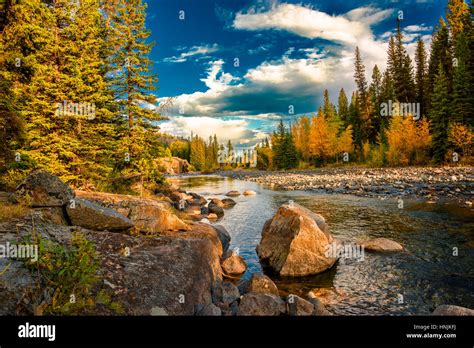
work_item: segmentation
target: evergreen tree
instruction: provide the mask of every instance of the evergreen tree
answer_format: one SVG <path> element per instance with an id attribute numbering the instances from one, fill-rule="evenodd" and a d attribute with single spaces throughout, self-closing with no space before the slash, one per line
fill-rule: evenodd
<path id="1" fill-rule="evenodd" d="M 343 128 L 345 128 L 349 125 L 348 108 L 348 100 L 345 92 L 343 88 L 341 88 L 338 99 L 338 115 L 339 117 L 343 123 Z"/>
<path id="2" fill-rule="evenodd" d="M 138 120 L 144 119 L 155 120 L 160 118 L 158 114 L 148 108 L 142 106 L 143 102 L 155 103 L 156 97 L 149 92 L 154 90 L 157 79 L 151 72 L 151 61 L 148 57 L 154 44 L 145 42 L 150 37 L 150 32 L 146 29 L 145 25 L 147 5 L 140 0 L 118 0 L 112 19 L 112 26 L 115 50 L 112 61 L 116 68 L 114 78 L 112 82 L 115 95 L 120 105 L 125 108 L 128 119 L 129 130 L 132 130 L 134 123 Z"/>
<path id="3" fill-rule="evenodd" d="M 468 44 L 467 36 L 465 32 L 462 32 L 457 34 L 456 51 L 455 52 L 457 63 L 454 68 L 453 85 L 453 106 L 454 112 L 450 122 L 453 123 L 462 123 L 474 126 L 474 119 L 473 115 L 474 105 L 473 99 L 474 99 L 472 91 L 473 85 L 472 83 L 473 79 L 472 74 L 474 72 L 469 70 L 469 60 L 471 59 Z"/>
<path id="4" fill-rule="evenodd" d="M 373 128 L 371 117 L 373 105 L 370 100 L 367 88 L 367 83 L 365 75 L 365 67 L 363 64 L 360 54 L 359 48 L 356 46 L 355 55 L 355 71 L 354 76 L 357 87 L 358 115 L 358 117 L 361 123 L 358 126 L 359 130 L 359 135 L 362 141 L 366 141 L 368 140 Z M 352 123 L 355 131 L 356 125 Z"/>
<path id="5" fill-rule="evenodd" d="M 438 70 L 439 72 L 436 77 L 432 97 L 431 110 L 432 128 L 433 142 L 432 146 L 433 158 L 436 163 L 440 163 L 444 161 L 447 148 L 448 133 L 450 109 L 448 82 L 441 61 Z"/>
<path id="6" fill-rule="evenodd" d="M 382 119 L 381 113 L 380 111 L 382 99 L 382 76 L 376 64 L 373 69 L 372 76 L 372 80 L 371 84 L 369 88 L 369 96 L 371 100 L 373 107 L 373 112 L 371 116 L 372 124 L 373 126 L 369 135 L 369 139 L 367 140 L 374 144 L 381 129 Z"/>
<path id="7" fill-rule="evenodd" d="M 393 72 L 392 76 L 394 84 L 395 93 L 398 101 L 404 103 L 408 103 L 413 102 L 414 96 L 414 90 L 413 69 L 410 57 L 409 57 L 403 44 L 403 36 L 399 19 L 397 19 L 397 32 L 395 40 L 395 54 Z"/>
<path id="8" fill-rule="evenodd" d="M 435 80 L 437 75 L 439 74 L 439 69 L 440 63 L 443 68 L 443 73 L 447 80 L 449 93 L 452 93 L 452 72 L 453 64 L 451 44 L 450 44 L 448 28 L 443 18 L 440 18 L 439 23 L 432 37 L 430 57 L 428 71 L 428 91 L 427 89 L 428 101 L 427 105 L 428 111 L 428 116 L 431 117 L 431 104 L 432 98 L 431 94 L 434 93 Z"/>
<path id="9" fill-rule="evenodd" d="M 415 53 L 416 71 L 416 77 L 415 81 L 416 91 L 416 102 L 420 103 L 421 113 L 423 115 L 425 114 L 426 102 L 427 75 L 427 59 L 425 47 L 424 43 L 420 36 L 417 41 L 417 45 Z"/>

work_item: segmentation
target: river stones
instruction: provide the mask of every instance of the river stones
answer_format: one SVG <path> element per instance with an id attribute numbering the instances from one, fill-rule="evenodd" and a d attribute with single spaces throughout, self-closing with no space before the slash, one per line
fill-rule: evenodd
<path id="1" fill-rule="evenodd" d="M 241 256 L 240 256 L 234 252 L 230 252 L 230 255 L 224 259 L 221 265 L 223 271 L 225 276 L 226 275 L 232 277 L 239 276 L 245 272 L 247 268 L 247 265 Z"/>
<path id="2" fill-rule="evenodd" d="M 223 208 L 227 209 L 232 207 L 236 205 L 236 203 L 233 199 L 229 198 L 226 198 L 221 201 L 222 205 Z"/>
<path id="3" fill-rule="evenodd" d="M 224 214 L 224 210 L 216 204 L 212 202 L 211 201 L 208 205 L 208 209 L 209 213 L 213 213 L 219 217 L 223 216 Z"/>
<path id="4" fill-rule="evenodd" d="M 256 195 L 256 192 L 252 190 L 247 190 L 243 192 L 243 195 L 246 196 Z"/>
<path id="5" fill-rule="evenodd" d="M 240 192 L 235 190 L 233 190 L 229 191 L 226 195 L 226 196 L 231 197 L 235 197 L 240 196 Z"/>
<path id="6" fill-rule="evenodd" d="M 392 240 L 385 238 L 377 238 L 364 242 L 361 244 L 365 250 L 375 252 L 395 252 L 402 251 L 404 247 L 400 244 Z"/>
<path id="7" fill-rule="evenodd" d="M 210 200 L 210 204 L 211 203 L 221 208 L 224 208 L 225 206 L 225 205 L 221 199 L 215 198 L 211 198 Z"/>
<path id="8" fill-rule="evenodd" d="M 287 276 L 298 277 L 321 273 L 334 265 L 336 258 L 326 256 L 326 252 L 330 245 L 334 240 L 328 230 L 327 226 L 323 217 L 295 203 L 291 204 L 285 204 L 280 207 L 274 217 L 266 222 L 263 229 L 261 240 L 257 247 L 257 253 L 263 265 L 282 276 Z"/>

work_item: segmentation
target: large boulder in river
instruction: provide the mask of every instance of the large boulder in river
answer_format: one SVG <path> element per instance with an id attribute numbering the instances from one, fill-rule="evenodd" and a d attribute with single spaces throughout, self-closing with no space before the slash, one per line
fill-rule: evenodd
<path id="1" fill-rule="evenodd" d="M 472 309 L 454 305 L 440 305 L 433 311 L 432 315 L 437 316 L 474 316 L 474 310 Z"/>
<path id="2" fill-rule="evenodd" d="M 28 175 L 22 183 L 17 187 L 15 196 L 20 199 L 28 196 L 30 206 L 35 207 L 60 207 L 70 202 L 70 200 L 74 198 L 74 193 L 71 188 L 57 177 L 46 172 L 38 171 L 34 171 Z"/>
<path id="3" fill-rule="evenodd" d="M 266 222 L 263 229 L 261 241 L 257 247 L 257 253 L 262 263 L 269 268 L 282 276 L 291 276 L 298 277 L 321 273 L 334 265 L 336 258 L 326 256 L 326 252 L 329 246 L 333 242 L 333 238 L 329 232 L 327 226 L 323 217 L 297 204 L 284 204 L 278 210 L 274 217 Z"/>
<path id="4" fill-rule="evenodd" d="M 129 229 L 134 225 L 132 221 L 123 215 L 116 212 L 115 210 L 101 206 L 87 200 L 75 198 L 74 201 L 66 206 L 67 214 L 72 224 L 73 225 L 82 227 L 87 229 L 99 231 L 105 230 L 112 231 L 121 231 Z"/>
<path id="5" fill-rule="evenodd" d="M 272 294 L 279 297 L 279 292 L 277 287 L 273 281 L 267 276 L 261 273 L 253 273 L 250 279 L 244 281 L 239 285 L 239 289 L 243 294 L 252 292 L 255 293 L 263 293 Z"/>
<path id="6" fill-rule="evenodd" d="M 404 247 L 400 244 L 392 240 L 385 238 L 375 238 L 361 244 L 365 250 L 369 251 L 378 252 L 393 252 L 402 251 Z"/>
<path id="7" fill-rule="evenodd" d="M 279 297 L 271 294 L 253 293 L 248 293 L 241 297 L 240 303 L 237 314 L 239 316 L 278 316 L 284 314 L 286 311 L 286 305 L 284 301 Z"/>

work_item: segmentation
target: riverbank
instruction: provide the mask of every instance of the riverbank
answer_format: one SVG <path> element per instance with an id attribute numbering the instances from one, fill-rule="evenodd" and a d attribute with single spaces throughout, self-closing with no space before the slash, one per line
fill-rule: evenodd
<path id="1" fill-rule="evenodd" d="M 366 197 L 374 197 L 383 199 L 392 198 L 410 198 L 421 199 L 432 204 L 438 201 L 454 201 L 471 208 L 474 191 L 474 167 L 468 166 L 466 167 L 420 167 L 386 168 L 346 167 L 330 168 L 321 168 L 310 170 L 275 171 L 245 170 L 219 171 L 214 174 L 259 183 L 275 189 L 313 191 L 320 193 L 328 193 L 349 194 Z"/>

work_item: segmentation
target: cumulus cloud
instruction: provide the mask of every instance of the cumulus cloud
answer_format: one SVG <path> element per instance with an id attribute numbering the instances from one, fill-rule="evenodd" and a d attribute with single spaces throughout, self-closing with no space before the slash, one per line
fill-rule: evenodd
<path id="1" fill-rule="evenodd" d="M 163 62 L 170 63 L 179 63 L 186 62 L 190 57 L 197 56 L 205 56 L 211 53 L 217 52 L 219 50 L 219 46 L 216 44 L 208 45 L 194 46 L 185 52 L 182 52 L 177 56 L 168 57 L 163 59 Z M 178 50 L 185 50 L 185 47 L 179 47 Z"/>
<path id="2" fill-rule="evenodd" d="M 221 143 L 230 139 L 234 145 L 241 147 L 251 147 L 262 141 L 267 135 L 263 132 L 250 128 L 249 122 L 243 119 L 227 120 L 209 117 L 174 117 L 173 119 L 164 122 L 160 124 L 161 131 L 182 137 L 189 137 L 191 133 L 196 134 L 205 139 L 216 134 Z"/>

